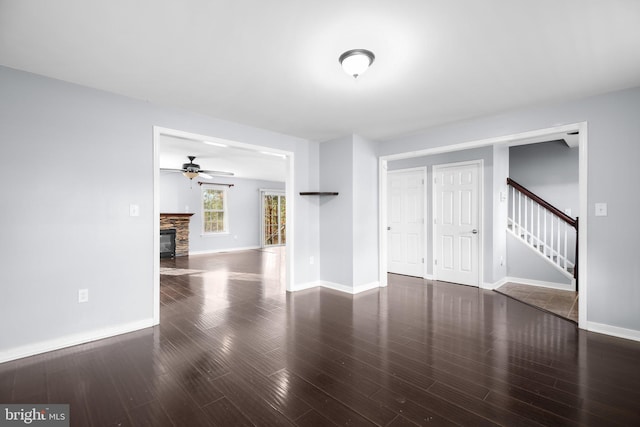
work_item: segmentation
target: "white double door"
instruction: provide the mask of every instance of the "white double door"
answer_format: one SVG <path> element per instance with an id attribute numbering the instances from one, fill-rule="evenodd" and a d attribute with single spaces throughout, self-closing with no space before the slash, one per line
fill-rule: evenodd
<path id="1" fill-rule="evenodd" d="M 424 214 L 424 189 L 425 169 L 392 171 L 388 172 L 387 190 L 387 215 L 388 257 L 387 272 L 420 277 L 424 277 L 424 237 L 425 233 Z"/>
<path id="2" fill-rule="evenodd" d="M 433 166 L 433 172 L 434 182 L 433 186 L 434 216 L 434 277 L 438 280 L 474 286 L 479 286 L 480 224 L 481 178 L 482 165 L 481 161 L 476 161 L 457 164 Z"/>

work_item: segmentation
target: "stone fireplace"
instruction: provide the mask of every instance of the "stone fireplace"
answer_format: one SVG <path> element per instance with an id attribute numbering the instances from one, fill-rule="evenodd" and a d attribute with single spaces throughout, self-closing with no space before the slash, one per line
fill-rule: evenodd
<path id="1" fill-rule="evenodd" d="M 189 252 L 189 226 L 191 217 L 194 213 L 160 213 L 160 230 L 168 230 L 175 229 L 175 256 L 186 256 Z"/>

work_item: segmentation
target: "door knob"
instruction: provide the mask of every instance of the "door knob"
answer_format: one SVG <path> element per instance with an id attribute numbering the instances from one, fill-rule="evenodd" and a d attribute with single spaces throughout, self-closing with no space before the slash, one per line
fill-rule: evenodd
<path id="1" fill-rule="evenodd" d="M 391 228 L 389 225 L 387 228 L 387 231 L 390 231 L 391 229 Z"/>
<path id="2" fill-rule="evenodd" d="M 472 234 L 478 234 L 478 230 L 476 229 L 474 229 L 470 232 L 472 232 Z"/>

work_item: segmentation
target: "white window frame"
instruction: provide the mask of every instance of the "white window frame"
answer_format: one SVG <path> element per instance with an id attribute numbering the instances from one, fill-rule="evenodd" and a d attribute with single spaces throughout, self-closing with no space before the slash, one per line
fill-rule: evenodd
<path id="1" fill-rule="evenodd" d="M 202 184 L 201 189 L 200 205 L 201 217 L 201 234 L 204 236 L 214 236 L 227 235 L 230 233 L 229 228 L 229 203 L 228 196 L 229 194 L 228 187 L 224 186 Z M 222 231 L 209 232 L 205 230 L 205 218 L 204 195 L 207 190 L 215 190 L 223 193 L 223 224 L 224 230 Z"/>
<path id="2" fill-rule="evenodd" d="M 277 196 L 284 197 L 286 203 L 287 203 L 286 196 L 286 191 L 277 189 L 260 189 L 260 204 L 261 208 L 260 223 L 260 240 L 262 248 L 282 246 L 286 246 L 286 244 L 268 245 L 265 244 L 265 223 L 264 219 L 265 215 L 265 205 L 264 200 L 267 195 L 273 195 Z M 286 228 L 285 233 L 280 235 L 280 242 L 284 236 L 286 243 Z M 287 207 L 285 205 L 285 226 L 286 224 L 286 211 Z M 280 209 L 278 209 L 279 220 L 280 218 Z M 280 207 L 280 200 L 279 205 Z"/>

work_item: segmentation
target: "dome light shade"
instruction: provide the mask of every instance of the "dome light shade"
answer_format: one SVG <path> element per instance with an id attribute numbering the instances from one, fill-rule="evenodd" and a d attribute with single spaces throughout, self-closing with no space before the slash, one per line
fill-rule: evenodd
<path id="1" fill-rule="evenodd" d="M 364 49 L 353 49 L 343 53 L 339 58 L 339 61 L 345 71 L 348 74 L 356 78 L 367 70 L 370 65 L 374 62 L 375 56 L 371 51 Z"/>
<path id="2" fill-rule="evenodd" d="M 183 171 L 183 175 L 188 178 L 191 179 L 192 179 L 198 176 L 199 175 L 198 172 L 188 170 L 184 172 Z"/>

